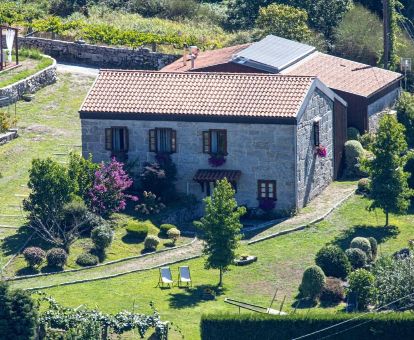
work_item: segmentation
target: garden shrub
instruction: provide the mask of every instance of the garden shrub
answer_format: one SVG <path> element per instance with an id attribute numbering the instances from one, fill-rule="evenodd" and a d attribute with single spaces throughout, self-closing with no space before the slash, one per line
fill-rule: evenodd
<path id="1" fill-rule="evenodd" d="M 146 222 L 136 221 L 129 221 L 126 227 L 126 230 L 128 234 L 138 239 L 143 239 L 147 236 L 149 229 L 150 223 Z"/>
<path id="2" fill-rule="evenodd" d="M 366 253 L 362 250 L 358 248 L 350 248 L 345 251 L 345 252 L 348 258 L 348 259 L 351 264 L 353 269 L 357 269 L 362 268 L 366 266 L 368 261 Z"/>
<path id="3" fill-rule="evenodd" d="M 157 214 L 166 207 L 161 201 L 161 199 L 151 192 L 144 191 L 141 197 L 140 202 L 135 208 L 136 211 L 144 215 L 150 215 Z"/>
<path id="4" fill-rule="evenodd" d="M 82 223 L 87 223 L 88 217 L 88 210 L 86 205 L 81 197 L 73 195 L 70 201 L 64 204 L 62 208 L 62 221 L 65 225 L 65 226 L 70 228 Z"/>
<path id="5" fill-rule="evenodd" d="M 104 225 L 97 227 L 96 228 L 92 230 L 91 237 L 92 240 L 96 249 L 102 251 L 109 247 L 112 242 L 114 234 L 114 232 L 111 227 L 105 224 Z"/>
<path id="6" fill-rule="evenodd" d="M 376 134 L 372 132 L 366 132 L 358 138 L 358 140 L 361 144 L 364 149 L 367 150 L 371 151 L 376 139 Z"/>
<path id="7" fill-rule="evenodd" d="M 408 179 L 408 185 L 410 189 L 414 189 L 414 157 L 410 157 L 407 161 L 407 162 L 404 168 L 404 171 L 409 173 L 411 175 Z"/>
<path id="8" fill-rule="evenodd" d="M 160 225 L 160 230 L 161 234 L 162 234 L 166 236 L 167 236 L 168 231 L 173 228 L 178 228 L 175 225 L 171 224 L 164 224 Z"/>
<path id="9" fill-rule="evenodd" d="M 352 294 L 355 299 L 356 303 L 356 308 L 359 310 L 366 310 L 370 304 L 375 303 L 376 297 L 375 278 L 373 274 L 368 271 L 364 269 L 358 269 L 349 275 L 349 283 L 348 294 Z"/>
<path id="10" fill-rule="evenodd" d="M 378 291 L 378 301 L 379 305 L 388 305 L 387 309 L 410 310 L 414 310 L 414 297 L 412 294 L 414 291 L 414 257 L 408 257 L 401 259 L 395 259 L 391 257 L 381 257 L 375 264 L 373 268 L 373 273 L 375 277 L 375 285 Z"/>
<path id="11" fill-rule="evenodd" d="M 17 121 L 16 119 L 12 117 L 10 113 L 6 111 L 0 111 L 0 133 L 3 133 L 7 131 L 17 123 Z"/>
<path id="12" fill-rule="evenodd" d="M 180 230 L 179 230 L 176 228 L 172 228 L 168 230 L 167 233 L 168 238 L 171 239 L 173 244 L 175 244 L 178 239 L 180 238 L 181 234 Z"/>
<path id="13" fill-rule="evenodd" d="M 377 256 L 378 252 L 378 244 L 377 240 L 373 237 L 369 237 L 367 238 L 370 243 L 372 256 L 372 260 L 375 260 Z"/>
<path id="14" fill-rule="evenodd" d="M 357 192 L 364 195 L 369 194 L 370 188 L 369 190 L 370 180 L 369 178 L 361 178 L 358 182 L 358 187 Z"/>
<path id="15" fill-rule="evenodd" d="M 61 248 L 51 248 L 46 254 L 48 266 L 54 267 L 63 268 L 66 263 L 68 255 L 67 254 L 65 250 Z"/>
<path id="16" fill-rule="evenodd" d="M 320 249 L 316 255 L 315 261 L 318 266 L 324 271 L 325 275 L 340 278 L 345 279 L 351 270 L 351 266 L 345 254 L 342 249 L 337 246 L 331 245 L 327 245 Z"/>
<path id="17" fill-rule="evenodd" d="M 93 266 L 98 264 L 99 262 L 99 258 L 95 255 L 88 253 L 82 253 L 84 254 L 80 254 L 77 258 L 75 262 L 81 266 Z"/>
<path id="18" fill-rule="evenodd" d="M 367 238 L 361 237 L 356 237 L 351 241 L 350 246 L 350 248 L 358 248 L 362 250 L 366 255 L 367 256 L 367 260 L 370 261 L 373 259 L 372 255 L 372 251 L 370 242 Z"/>
<path id="19" fill-rule="evenodd" d="M 365 156 L 365 152 L 360 142 L 356 140 L 350 140 L 345 143 L 345 172 L 346 176 L 351 177 L 359 177 L 363 175 L 362 171 L 360 169 L 360 160 Z"/>
<path id="20" fill-rule="evenodd" d="M 358 141 L 360 137 L 360 133 L 358 129 L 354 127 L 348 127 L 347 130 L 347 140 L 356 140 Z"/>
<path id="21" fill-rule="evenodd" d="M 327 304 L 337 304 L 344 300 L 345 291 L 341 280 L 337 278 L 329 277 L 328 277 L 322 289 L 320 297 L 321 302 L 323 302 Z"/>
<path id="22" fill-rule="evenodd" d="M 407 92 L 403 92 L 397 102 L 396 108 L 397 112 L 397 118 L 399 123 L 403 124 L 406 130 L 406 136 L 409 147 L 414 147 L 414 97 L 411 93 Z"/>
<path id="23" fill-rule="evenodd" d="M 46 253 L 41 248 L 37 247 L 28 247 L 23 251 L 23 255 L 29 267 L 34 268 L 42 264 L 46 257 Z"/>
<path id="24" fill-rule="evenodd" d="M 321 293 L 323 287 L 325 283 L 325 276 L 321 268 L 317 266 L 313 266 L 306 268 L 303 274 L 302 281 L 299 288 L 300 293 L 302 298 L 308 298 L 313 301 L 317 300 Z"/>
<path id="25" fill-rule="evenodd" d="M 144 243 L 144 245 L 145 249 L 150 250 L 156 250 L 160 242 L 160 240 L 157 236 L 153 235 L 149 235 L 145 238 Z"/>

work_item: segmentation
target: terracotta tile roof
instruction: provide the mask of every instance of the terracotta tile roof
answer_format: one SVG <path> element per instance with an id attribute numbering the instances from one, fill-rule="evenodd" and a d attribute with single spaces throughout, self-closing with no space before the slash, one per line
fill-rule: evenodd
<path id="1" fill-rule="evenodd" d="M 236 181 L 240 178 L 241 174 L 241 170 L 225 170 L 205 169 L 201 169 L 196 172 L 196 173 L 193 179 L 194 181 L 201 182 L 214 182 L 218 180 L 221 180 L 225 178 L 229 181 L 232 182 Z"/>
<path id="2" fill-rule="evenodd" d="M 315 78 L 277 75 L 257 74 L 207 73 L 189 72 L 185 73 L 111 70 L 101 70 L 95 82 L 80 109 L 80 113 L 111 113 L 134 114 L 142 116 L 149 115 L 159 115 L 216 116 L 278 118 L 294 118 L 298 111 Z"/>
<path id="3" fill-rule="evenodd" d="M 200 52 L 198 56 L 195 61 L 195 66 L 194 70 L 199 69 L 210 66 L 227 63 L 231 61 L 233 55 L 250 46 L 252 44 L 243 44 L 219 49 Z M 183 57 L 174 62 L 164 67 L 161 71 L 170 72 L 180 72 L 187 71 L 191 69 L 191 61 L 189 58 L 187 61 L 187 65 L 183 65 Z"/>
<path id="4" fill-rule="evenodd" d="M 390 84 L 393 83 L 403 76 L 398 73 L 360 63 L 318 52 L 316 52 L 300 62 L 283 71 L 282 74 L 304 76 L 309 75 L 316 76 L 331 89 L 347 92 L 366 97 L 368 97 Z"/>

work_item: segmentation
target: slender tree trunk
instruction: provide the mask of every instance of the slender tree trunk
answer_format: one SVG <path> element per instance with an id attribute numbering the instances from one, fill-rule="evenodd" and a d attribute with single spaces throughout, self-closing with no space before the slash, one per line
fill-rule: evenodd
<path id="1" fill-rule="evenodd" d="M 222 287 L 223 283 L 223 272 L 222 268 L 219 269 L 220 277 L 218 286 L 221 287 Z"/>
<path id="2" fill-rule="evenodd" d="M 389 224 L 389 212 L 387 211 L 385 212 L 386 216 L 386 220 L 385 225 L 387 227 Z"/>

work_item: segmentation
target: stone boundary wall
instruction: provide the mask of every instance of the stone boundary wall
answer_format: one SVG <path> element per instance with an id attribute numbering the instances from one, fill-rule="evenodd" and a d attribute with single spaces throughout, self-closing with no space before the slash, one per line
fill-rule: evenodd
<path id="1" fill-rule="evenodd" d="M 10 130 L 2 134 L 0 134 L 0 145 L 2 145 L 18 137 L 18 134 L 16 129 L 10 129 Z"/>
<path id="2" fill-rule="evenodd" d="M 33 37 L 19 37 L 19 43 L 22 47 L 39 49 L 44 53 L 51 56 L 60 62 L 64 62 L 82 64 L 103 68 L 135 69 L 152 70 L 158 70 L 178 59 L 180 56 L 176 55 L 153 52 L 145 48 L 135 49 L 120 47 L 101 46 L 82 43 L 71 42 Z"/>
<path id="3" fill-rule="evenodd" d="M 52 58 L 53 60 L 53 64 L 24 79 L 15 83 L 2 88 L 0 88 L 0 98 L 9 98 L 0 101 L 0 107 L 6 106 L 11 104 L 21 99 L 24 94 L 31 93 L 31 94 L 36 92 L 40 89 L 46 86 L 56 82 L 57 78 L 56 67 L 56 60 Z M 44 56 L 49 58 L 49 56 Z"/>

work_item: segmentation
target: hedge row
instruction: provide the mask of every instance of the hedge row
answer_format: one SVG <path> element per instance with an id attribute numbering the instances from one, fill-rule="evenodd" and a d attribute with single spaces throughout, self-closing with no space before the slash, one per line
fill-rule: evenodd
<path id="1" fill-rule="evenodd" d="M 383 340 L 412 339 L 414 332 L 414 315 L 410 313 L 381 313 L 364 315 L 357 319 L 350 320 L 358 315 L 354 313 L 346 314 L 327 314 L 321 315 L 317 314 L 303 315 L 299 314 L 279 317 L 257 314 L 231 314 L 203 315 L 200 326 L 202 340 L 244 340 L 291 339 L 302 336 L 347 320 L 351 321 L 342 325 L 306 338 L 307 339 L 318 339 L 330 335 L 332 339 L 362 339 L 379 339 Z"/>

